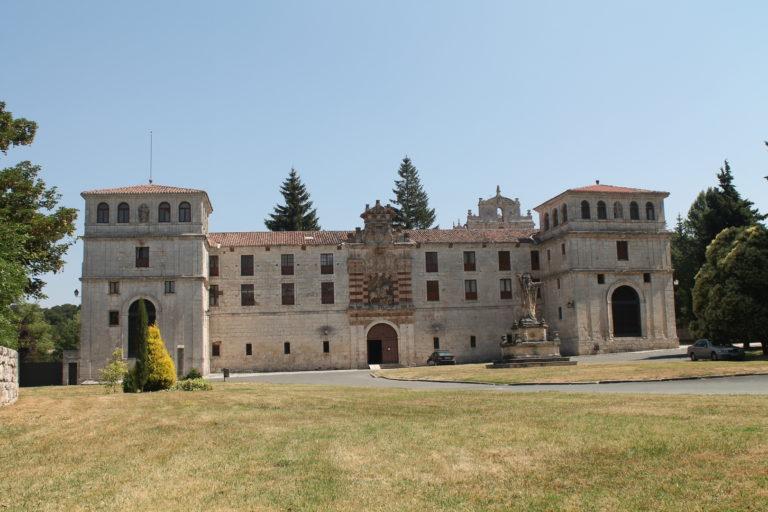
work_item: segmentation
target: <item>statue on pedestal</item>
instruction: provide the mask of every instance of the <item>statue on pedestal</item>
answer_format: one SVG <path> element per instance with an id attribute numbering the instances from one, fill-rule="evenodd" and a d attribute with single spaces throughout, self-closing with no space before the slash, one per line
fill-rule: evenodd
<path id="1" fill-rule="evenodd" d="M 536 322 L 536 300 L 539 288 L 541 283 L 534 281 L 530 273 L 517 274 L 519 280 L 522 292 L 523 315 L 522 320 L 524 320 Z"/>

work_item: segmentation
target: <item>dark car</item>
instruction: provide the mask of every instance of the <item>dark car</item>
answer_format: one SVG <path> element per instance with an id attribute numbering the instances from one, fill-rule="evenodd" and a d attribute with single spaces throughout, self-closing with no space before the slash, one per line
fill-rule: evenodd
<path id="1" fill-rule="evenodd" d="M 453 354 L 446 350 L 439 350 L 432 353 L 429 357 L 427 361 L 428 366 L 429 365 L 456 364 L 455 358 Z"/>
<path id="2" fill-rule="evenodd" d="M 723 359 L 733 359 L 742 360 L 746 357 L 744 350 L 727 343 L 722 343 L 716 342 L 706 339 L 699 339 L 692 345 L 688 347 L 687 352 L 691 360 L 704 359 L 718 360 Z"/>

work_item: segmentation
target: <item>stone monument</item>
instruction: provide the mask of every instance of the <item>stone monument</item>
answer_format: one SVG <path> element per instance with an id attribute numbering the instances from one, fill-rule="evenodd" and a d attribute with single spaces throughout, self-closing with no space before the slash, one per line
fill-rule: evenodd
<path id="1" fill-rule="evenodd" d="M 536 300 L 540 283 L 534 280 L 529 273 L 517 274 L 521 291 L 523 315 L 520 319 L 514 322 L 511 328 L 511 332 L 501 344 L 502 360 L 489 364 L 487 368 L 499 368 L 558 365 L 572 365 L 576 363 L 560 355 L 560 341 L 556 332 L 552 340 L 548 340 L 547 331 L 548 327 L 544 319 L 538 320 L 536 314 Z"/>

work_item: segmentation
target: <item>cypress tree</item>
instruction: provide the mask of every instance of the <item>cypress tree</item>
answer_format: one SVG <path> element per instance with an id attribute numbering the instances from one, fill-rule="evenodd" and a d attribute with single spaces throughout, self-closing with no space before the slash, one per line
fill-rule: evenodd
<path id="1" fill-rule="evenodd" d="M 148 316 L 144 299 L 139 299 L 137 325 L 135 330 L 136 334 L 136 344 L 137 350 L 133 384 L 136 390 L 143 390 L 147 382 L 149 374 L 149 370 L 148 331 Z"/>
<path id="2" fill-rule="evenodd" d="M 429 208 L 428 197 L 421 184 L 417 169 L 413 164 L 410 158 L 406 155 L 403 159 L 398 170 L 399 179 L 395 180 L 395 187 L 393 191 L 395 198 L 392 202 L 396 205 L 398 212 L 394 224 L 397 227 L 405 229 L 429 229 L 435 221 L 435 210 Z"/>
<path id="3" fill-rule="evenodd" d="M 312 201 L 309 200 L 310 196 L 295 169 L 291 168 L 289 175 L 281 186 L 281 192 L 285 201 L 285 205 L 276 205 L 272 214 L 264 221 L 267 228 L 272 231 L 315 231 L 320 230 L 319 222 Z"/>

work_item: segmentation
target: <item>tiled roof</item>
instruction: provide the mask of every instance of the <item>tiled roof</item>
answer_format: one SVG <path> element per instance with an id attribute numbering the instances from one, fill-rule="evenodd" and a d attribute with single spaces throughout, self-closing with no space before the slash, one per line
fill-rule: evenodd
<path id="1" fill-rule="evenodd" d="M 599 184 L 595 184 L 577 188 L 569 189 L 568 192 L 597 192 L 620 193 L 641 193 L 656 192 L 651 190 L 616 186 Z"/>
<path id="2" fill-rule="evenodd" d="M 205 193 L 205 191 L 197 189 L 185 188 L 153 184 L 142 184 L 132 186 L 91 190 L 82 192 L 82 195 L 95 195 L 118 194 L 151 194 L 166 193 L 170 194 L 179 193 Z"/>
<path id="3" fill-rule="evenodd" d="M 349 231 L 312 231 L 278 232 L 265 231 L 267 232 L 236 232 L 208 233 L 208 240 L 210 244 L 219 244 L 224 247 L 231 246 L 261 246 L 300 245 L 337 245 L 343 243 L 350 242 L 353 232 Z M 506 242 L 515 243 L 522 239 L 528 239 L 535 231 L 521 231 L 506 229 L 484 230 L 452 229 L 429 229 L 427 230 L 413 230 L 407 231 L 408 239 L 417 243 L 479 243 L 486 242 L 497 243 Z"/>

